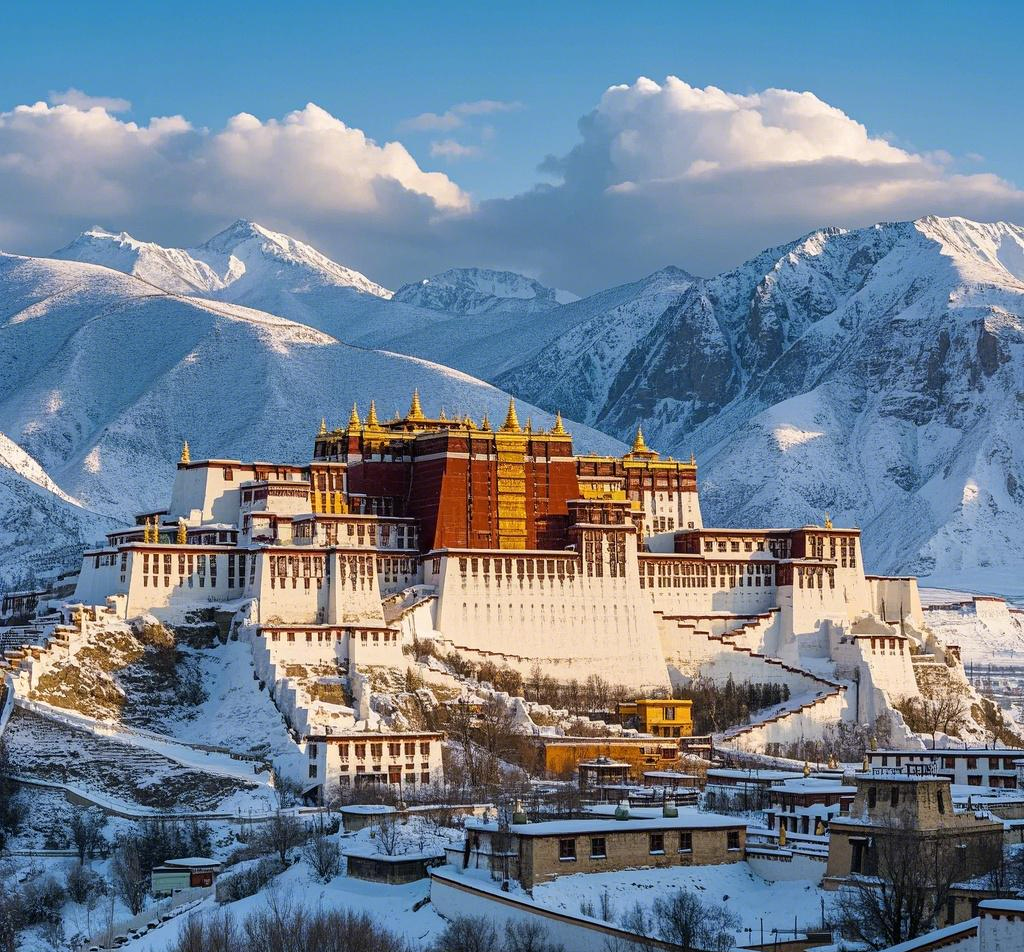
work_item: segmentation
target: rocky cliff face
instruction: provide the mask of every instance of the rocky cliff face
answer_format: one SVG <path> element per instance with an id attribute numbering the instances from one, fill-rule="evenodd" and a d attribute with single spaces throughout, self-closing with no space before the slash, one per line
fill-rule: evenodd
<path id="1" fill-rule="evenodd" d="M 762 254 L 733 271 L 691 283 L 603 369 L 600 387 L 594 387 L 586 366 L 577 372 L 563 337 L 498 380 L 525 398 L 547 403 L 553 386 L 607 395 L 574 414 L 624 439 L 641 422 L 650 442 L 668 453 L 698 452 L 706 518 L 727 524 L 804 523 L 829 510 L 842 522 L 862 525 L 872 569 L 918 572 L 937 581 L 1011 589 L 1024 560 L 1014 540 L 1024 528 L 1021 319 L 1024 312 L 1024 230 L 1016 226 L 930 218 L 846 232 L 830 228 Z M 573 328 L 572 340 L 600 339 L 602 323 Z"/>

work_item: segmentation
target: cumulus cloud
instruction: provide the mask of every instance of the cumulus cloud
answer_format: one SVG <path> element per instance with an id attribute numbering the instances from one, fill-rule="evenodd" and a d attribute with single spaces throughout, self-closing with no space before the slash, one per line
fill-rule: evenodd
<path id="1" fill-rule="evenodd" d="M 463 263 L 521 270 L 551 285 L 584 292 L 634 278 L 669 263 L 709 275 L 823 225 L 857 226 L 930 214 L 957 214 L 984 220 L 1024 220 L 1024 192 L 982 169 L 974 155 L 958 161 L 940 150 L 926 155 L 878 134 L 810 92 L 770 89 L 748 95 L 692 86 L 671 76 L 660 84 L 644 78 L 607 89 L 593 110 L 579 121 L 579 141 L 567 154 L 548 157 L 540 168 L 551 181 L 517 196 L 474 203 L 452 177 L 422 168 L 399 141 L 379 144 L 312 103 L 277 120 L 239 113 L 218 130 L 196 129 L 181 115 L 131 123 L 92 105 L 35 103 L 0 114 L 0 247 L 34 253 L 51 251 L 97 220 L 165 244 L 193 245 L 240 216 L 307 240 L 336 259 L 391 287 Z M 420 125 L 438 132 L 516 107 L 514 103 L 482 100 L 458 104 Z M 438 159 L 466 158 L 475 147 L 439 134 L 430 151 Z"/>
<path id="2" fill-rule="evenodd" d="M 354 266 L 380 273 L 381 260 L 415 244 L 427 248 L 432 219 L 469 210 L 469 196 L 443 173 L 424 171 L 398 141 L 379 144 L 312 103 L 279 119 L 262 120 L 245 112 L 232 117 L 222 130 L 197 129 L 181 116 L 151 119 L 146 125 L 123 121 L 102 109 L 40 103 L 0 113 L 0 246 L 39 254 L 53 249 L 98 219 L 166 243 L 191 243 L 236 218 L 245 216 L 327 245 L 328 250 Z"/>
<path id="3" fill-rule="evenodd" d="M 482 154 L 482 150 L 476 146 L 463 144 L 451 139 L 445 139 L 431 142 L 430 149 L 431 156 L 455 160 L 465 158 L 476 158 Z"/>
<path id="4" fill-rule="evenodd" d="M 125 98 L 115 97 L 92 96 L 74 87 L 71 87 L 64 91 L 51 91 L 48 98 L 50 105 L 67 105 L 84 110 L 95 108 L 101 109 L 111 113 L 125 112 L 131 110 L 131 102 Z"/>
<path id="5" fill-rule="evenodd" d="M 505 112 L 517 111 L 523 108 L 523 104 L 517 101 L 483 100 L 459 103 L 442 113 L 426 112 L 402 121 L 399 125 L 400 130 L 411 131 L 450 131 L 464 125 L 467 117 L 477 116 Z"/>
<path id="6" fill-rule="evenodd" d="M 824 225 L 862 226 L 882 219 L 911 218 L 926 214 L 960 214 L 984 219 L 1024 217 L 1024 193 L 992 174 L 957 174 L 947 153 L 921 155 L 895 146 L 812 93 L 775 89 L 747 95 L 691 86 L 672 76 L 661 84 L 646 78 L 609 88 L 591 113 L 579 120 L 580 142 L 566 155 L 546 159 L 541 169 L 556 180 L 513 198 L 483 202 L 474 215 L 453 229 L 479 255 L 495 249 L 488 263 L 512 262 L 554 285 L 587 291 L 673 262 L 696 272 L 711 273 L 736 264 L 763 249 Z"/>

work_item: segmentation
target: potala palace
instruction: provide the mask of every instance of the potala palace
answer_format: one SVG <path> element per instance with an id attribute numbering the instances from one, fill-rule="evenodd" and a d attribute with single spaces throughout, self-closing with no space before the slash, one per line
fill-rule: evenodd
<path id="1" fill-rule="evenodd" d="M 406 415 L 381 422 L 372 403 L 365 418 L 354 408 L 346 427 L 331 430 L 322 422 L 308 465 L 192 459 L 185 444 L 167 508 L 137 515 L 135 527 L 110 534 L 107 546 L 86 552 L 75 595 L 78 604 L 109 607 L 122 619 L 148 614 L 170 621 L 203 605 L 245 606 L 259 669 L 273 685 L 289 663 L 336 662 L 353 677 L 379 667 L 403 668 L 403 644 L 427 639 L 471 659 L 511 666 L 527 676 L 537 665 L 565 680 L 595 675 L 649 693 L 695 675 L 787 683 L 794 701 L 789 709 L 741 731 L 749 745 L 814 733 L 841 719 L 869 722 L 895 699 L 917 691 L 910 649 L 956 666 L 956 656 L 924 634 L 916 580 L 865 575 L 858 529 L 823 524 L 781 529 L 713 529 L 702 525 L 695 462 L 661 458 L 638 431 L 632 449 L 621 458 L 576 455 L 560 416 L 547 432 L 520 425 L 513 403 L 500 427 L 461 416 L 426 416 L 416 392 Z M 298 728 L 311 739 L 324 730 L 307 716 Z"/>

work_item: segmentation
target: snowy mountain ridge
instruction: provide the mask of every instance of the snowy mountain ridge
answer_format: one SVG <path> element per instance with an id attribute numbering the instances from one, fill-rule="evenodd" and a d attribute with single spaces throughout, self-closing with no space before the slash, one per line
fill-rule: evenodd
<path id="1" fill-rule="evenodd" d="M 166 501 L 183 439 L 188 439 L 194 455 L 307 462 L 321 416 L 333 426 L 343 425 L 355 401 L 365 411 L 373 398 L 382 414 L 407 407 L 413 388 L 418 388 L 427 407 L 499 419 L 507 408 L 508 394 L 466 373 L 424 359 L 348 344 L 318 328 L 234 303 L 164 292 L 145 280 L 93 264 L 0 254 L 0 429 L 11 441 L 0 443 L 0 546 L 6 557 L 0 575 L 9 582 L 38 567 L 60 568 L 58 556 L 96 542 L 102 532 Z M 621 443 L 580 424 L 574 431 L 578 442 L 599 452 L 622 451 Z M 541 426 L 552 426 L 555 416 L 524 402 L 519 409 Z"/>
<path id="2" fill-rule="evenodd" d="M 535 280 L 514 272 L 477 268 L 456 268 L 400 287 L 393 296 L 396 301 L 450 313 L 470 315 L 499 311 L 520 312 L 545 310 L 578 300 L 578 296 L 569 292 L 545 287 Z"/>
<path id="3" fill-rule="evenodd" d="M 249 221 L 238 220 L 200 246 L 189 249 L 166 248 L 151 242 L 140 241 L 125 232 L 115 234 L 97 226 L 85 232 L 68 245 L 52 254 L 54 258 L 103 265 L 150 282 L 167 291 L 185 294 L 193 294 L 244 303 L 265 292 L 268 285 L 274 285 L 278 290 L 305 291 L 320 287 L 350 289 L 388 299 L 392 293 L 357 272 L 333 261 L 307 244 Z"/>
<path id="4" fill-rule="evenodd" d="M 763 253 L 727 273 L 694 281 L 656 319 L 642 326 L 590 378 L 576 370 L 608 329 L 599 317 L 583 323 L 494 379 L 515 394 L 546 406 L 556 401 L 569 413 L 624 439 L 641 423 L 650 443 L 666 453 L 698 454 L 706 521 L 726 525 L 801 525 L 830 511 L 837 524 L 862 526 L 866 556 L 873 571 L 915 573 L 942 584 L 1019 594 L 1024 558 L 1014 540 L 1024 534 L 1024 410 L 1018 398 L 1024 387 L 1024 228 L 933 217 L 854 230 L 823 229 Z"/>

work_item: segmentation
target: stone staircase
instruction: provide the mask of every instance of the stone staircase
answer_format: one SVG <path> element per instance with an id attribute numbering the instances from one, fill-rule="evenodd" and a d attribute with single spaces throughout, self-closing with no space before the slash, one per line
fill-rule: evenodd
<path id="1" fill-rule="evenodd" d="M 779 609 L 767 612 L 751 616 L 737 616 L 738 624 L 720 631 L 728 621 L 720 615 L 689 617 L 663 616 L 663 625 L 675 621 L 684 638 L 703 639 L 705 644 L 722 649 L 697 664 L 698 670 L 722 670 L 758 681 L 782 682 L 789 686 L 793 697 L 782 705 L 759 712 L 751 723 L 730 728 L 715 737 L 717 745 L 758 746 L 774 741 L 784 741 L 794 735 L 813 738 L 827 722 L 840 720 L 845 702 L 846 685 L 764 653 L 763 648 L 768 633 L 777 622 Z"/>

